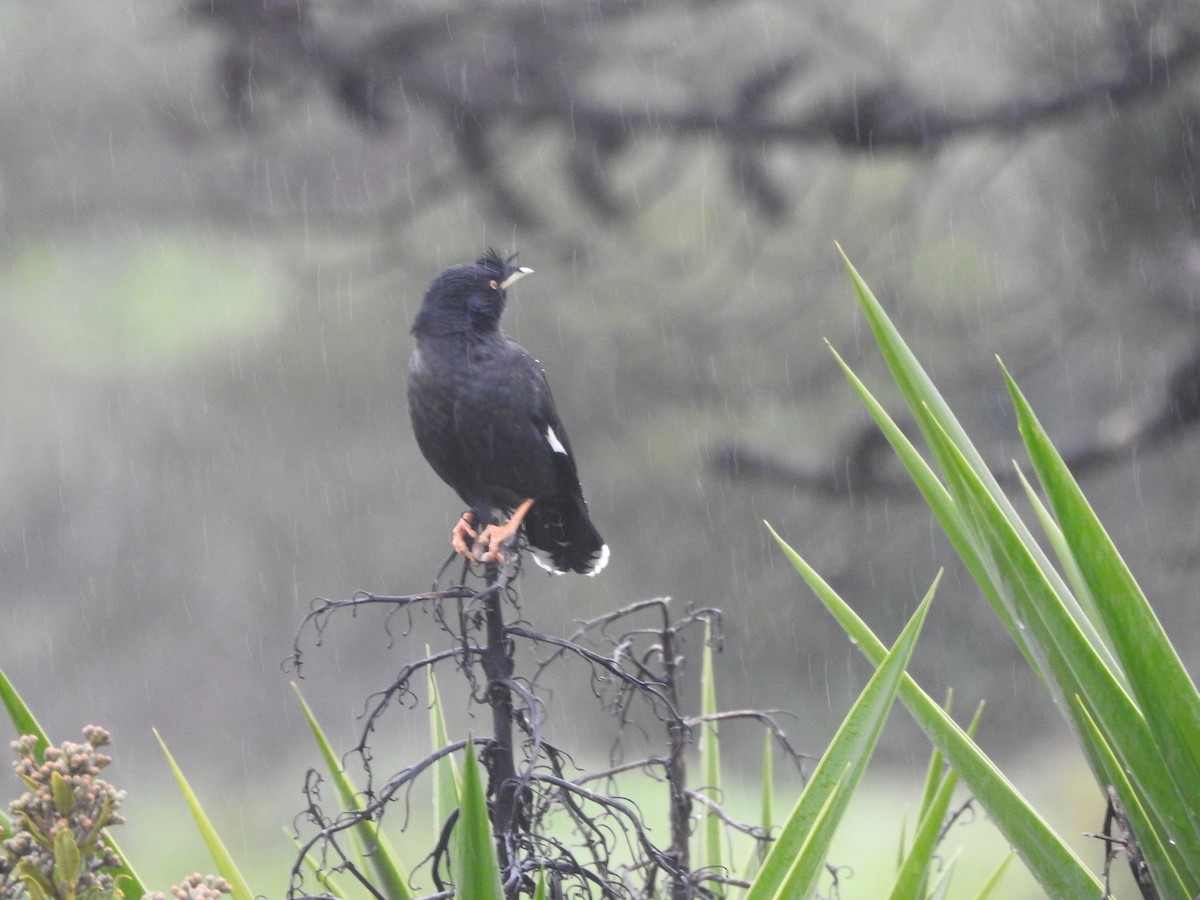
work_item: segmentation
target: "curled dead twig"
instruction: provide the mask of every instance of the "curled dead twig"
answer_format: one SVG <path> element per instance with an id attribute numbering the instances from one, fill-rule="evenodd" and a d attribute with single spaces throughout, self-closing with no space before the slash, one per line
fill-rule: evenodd
<path id="1" fill-rule="evenodd" d="M 463 566 L 463 584 L 428 592 L 395 596 L 357 593 L 348 601 L 317 600 L 302 621 L 294 643 L 293 664 L 299 669 L 303 639 L 311 631 L 320 647 L 332 616 L 345 610 L 356 616 L 366 608 L 383 609 L 386 623 L 395 615 L 408 615 L 404 633 L 412 631 L 415 611 L 422 610 L 448 640 L 443 647 L 402 665 L 389 684 L 366 698 L 358 742 L 347 755 L 356 755 L 368 782 L 358 808 L 330 814 L 321 805 L 319 776 L 312 772 L 304 790 L 308 806 L 300 817 L 316 831 L 302 841 L 288 898 L 304 897 L 302 856 L 312 853 L 325 871 L 347 873 L 375 895 L 369 877 L 345 841 L 345 832 L 364 820 L 381 826 L 389 809 L 402 802 L 406 824 L 409 794 L 435 763 L 454 753 L 478 752 L 489 777 L 487 791 L 503 885 L 509 898 L 532 889 L 532 875 L 541 870 L 554 880 L 559 895 L 625 900 L 658 895 L 660 888 L 673 898 L 715 897 L 715 885 L 738 883 L 723 871 L 691 870 L 687 848 L 695 803 L 714 814 L 728 828 L 764 843 L 770 838 L 760 829 L 734 820 L 713 797 L 687 788 L 683 753 L 697 724 L 744 719 L 767 727 L 798 765 L 804 756 L 791 745 L 771 710 L 740 710 L 713 716 L 685 716 L 679 711 L 683 634 L 701 622 L 711 623 L 714 643 L 720 644 L 720 611 L 711 608 L 689 609 L 674 621 L 666 597 L 640 601 L 578 624 L 569 638 L 544 634 L 520 620 L 515 581 L 521 554 L 513 551 L 504 567 L 488 567 L 482 588 L 467 587 L 472 568 Z M 667 751 L 593 771 L 580 769 L 567 752 L 547 740 L 543 730 L 551 712 L 542 689 L 572 659 L 583 665 L 601 706 L 614 718 L 618 745 L 624 730 L 634 725 L 630 706 L 639 698 L 665 729 Z M 373 746 L 385 715 L 412 709 L 421 701 L 417 675 L 450 665 L 463 676 L 468 704 L 491 710 L 491 737 L 454 741 L 381 781 L 374 771 Z M 669 845 L 656 844 L 639 806 L 620 793 L 621 778 L 639 772 L 666 787 L 672 825 Z M 437 843 L 425 858 L 439 898 L 454 895 L 448 880 L 450 840 L 458 818 L 454 815 L 441 825 Z M 544 654 L 525 677 L 516 672 L 517 649 Z M 519 616 L 505 622 L 506 611 L 517 610 Z M 570 838 L 558 832 L 569 822 Z"/>
<path id="2" fill-rule="evenodd" d="M 732 829 L 761 841 L 769 840 L 770 836 L 762 828 L 735 820 L 724 808 L 721 804 L 705 794 L 703 789 L 698 790 L 688 790 L 687 794 L 693 801 L 698 803 L 714 814 L 725 824 Z"/>
<path id="3" fill-rule="evenodd" d="M 758 710 L 751 709 L 723 711 L 714 714 L 689 717 L 684 720 L 685 724 L 691 728 L 706 722 L 749 720 L 759 723 L 769 730 L 779 745 L 796 766 L 802 776 L 805 775 L 803 763 L 807 759 L 811 760 L 816 758 L 797 749 L 791 742 L 786 733 L 778 723 L 775 717 L 786 712 L 779 710 Z"/>

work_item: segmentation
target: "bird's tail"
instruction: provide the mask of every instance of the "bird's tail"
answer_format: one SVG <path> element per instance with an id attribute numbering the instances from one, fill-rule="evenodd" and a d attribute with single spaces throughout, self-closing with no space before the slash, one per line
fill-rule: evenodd
<path id="1" fill-rule="evenodd" d="M 609 549 L 591 521 L 582 496 L 543 498 L 538 500 L 530 510 L 524 521 L 526 539 L 536 562 L 544 568 L 558 575 L 569 571 L 589 575 L 597 575 L 608 562 Z"/>

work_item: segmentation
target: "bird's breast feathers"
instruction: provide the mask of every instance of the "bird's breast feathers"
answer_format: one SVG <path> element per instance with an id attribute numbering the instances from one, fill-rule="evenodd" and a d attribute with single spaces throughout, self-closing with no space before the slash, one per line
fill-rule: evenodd
<path id="1" fill-rule="evenodd" d="M 472 440 L 486 434 L 507 440 L 536 431 L 540 440 L 551 454 L 570 456 L 568 440 L 554 413 L 545 374 L 536 360 L 508 338 L 492 341 L 457 341 L 438 338 L 435 345 L 419 340 L 409 363 L 410 402 L 416 416 L 440 432 L 440 440 Z"/>

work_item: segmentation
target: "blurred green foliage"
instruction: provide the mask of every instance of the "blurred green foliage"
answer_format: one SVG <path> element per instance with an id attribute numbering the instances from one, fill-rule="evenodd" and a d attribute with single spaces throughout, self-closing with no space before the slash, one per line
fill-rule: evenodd
<path id="1" fill-rule="evenodd" d="M 126 372 L 169 371 L 204 360 L 231 343 L 276 328 L 284 300 L 278 273 L 263 254 L 256 261 L 191 242 L 182 235 L 166 234 L 146 243 L 112 239 L 93 246 L 63 246 L 52 242 L 26 247 L 9 259 L 0 277 L 0 303 L 11 312 L 23 363 L 84 380 L 109 377 Z"/>

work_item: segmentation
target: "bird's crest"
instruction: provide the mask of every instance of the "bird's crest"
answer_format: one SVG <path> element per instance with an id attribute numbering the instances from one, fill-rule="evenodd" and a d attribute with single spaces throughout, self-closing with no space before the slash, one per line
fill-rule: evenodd
<path id="1" fill-rule="evenodd" d="M 503 280 L 511 271 L 513 262 L 518 254 L 514 253 L 506 258 L 502 257 L 498 251 L 490 247 L 485 251 L 485 255 L 476 261 L 476 265 L 484 268 L 495 275 L 498 280 Z"/>

